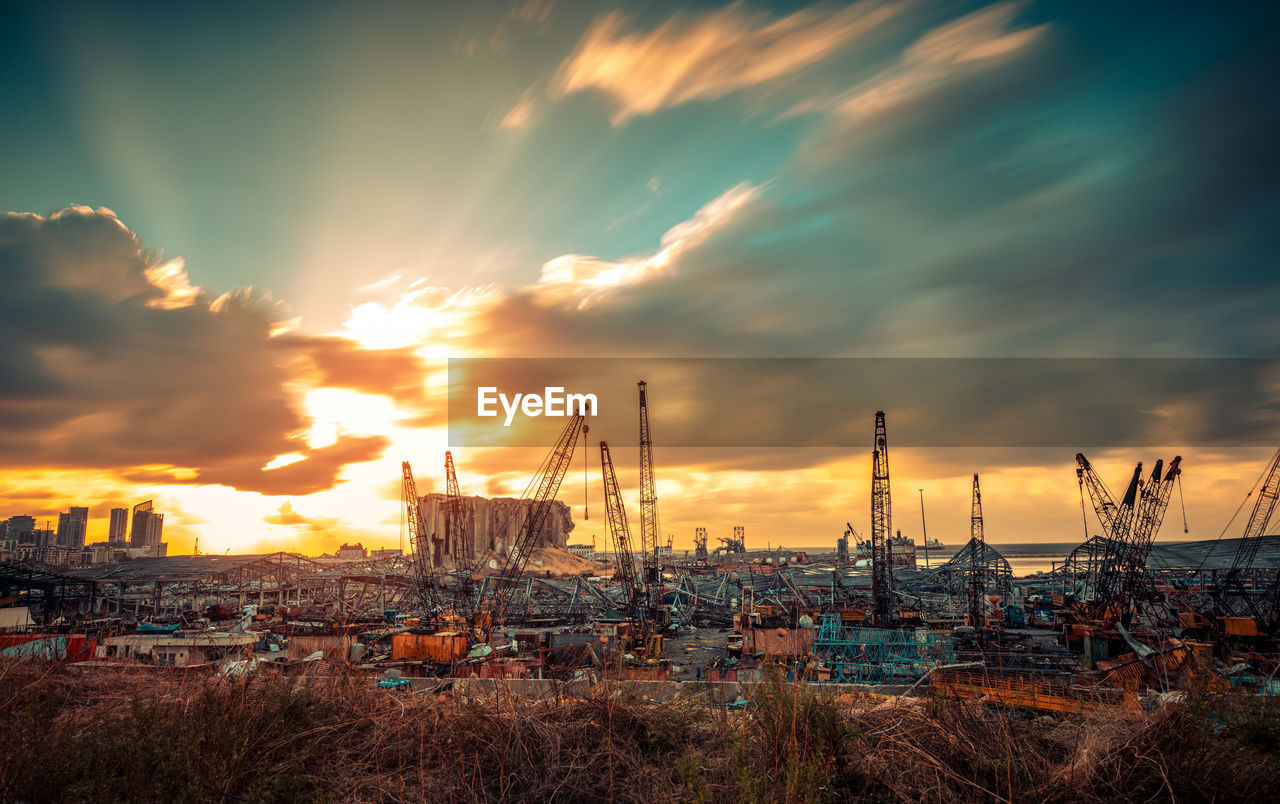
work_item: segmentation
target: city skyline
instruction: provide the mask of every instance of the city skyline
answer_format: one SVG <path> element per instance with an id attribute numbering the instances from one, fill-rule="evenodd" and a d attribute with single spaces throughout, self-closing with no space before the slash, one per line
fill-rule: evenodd
<path id="1" fill-rule="evenodd" d="M 0 265 L 7 287 L 0 304 L 0 517 L 90 504 L 86 542 L 105 541 L 119 500 L 153 500 L 173 552 L 325 551 L 345 542 L 389 548 L 400 545 L 400 461 L 411 461 L 422 493 L 444 490 L 449 358 L 1213 358 L 1186 396 L 1152 398 L 1120 381 L 1107 389 L 1133 439 L 1020 447 L 988 434 L 1064 420 L 1096 391 L 1066 385 L 1037 405 L 942 408 L 941 428 L 983 434 L 972 447 L 895 446 L 921 427 L 919 407 L 885 402 L 840 412 L 866 446 L 723 446 L 766 421 L 804 430 L 803 392 L 775 378 L 749 410 L 716 411 L 725 436 L 714 448 L 671 444 L 678 377 L 646 376 L 650 388 L 662 530 L 686 549 L 699 525 L 720 536 L 743 524 L 756 543 L 833 546 L 847 523 L 867 524 L 873 411 L 887 410 L 897 528 L 919 539 L 918 489 L 925 489 L 929 535 L 952 545 L 966 540 L 971 474 L 980 472 L 992 542 L 1079 542 L 1085 535 L 1073 455 L 1084 451 L 1114 490 L 1140 461 L 1182 456 L 1187 533 L 1171 514 L 1160 539 L 1236 537 L 1227 527 L 1276 445 L 1275 372 L 1263 364 L 1249 383 L 1209 398 L 1192 392 L 1228 383 L 1227 358 L 1269 359 L 1280 350 L 1276 159 L 1280 106 L 1271 85 L 1275 7 L 1243 5 L 1227 13 L 1192 3 L 1121 9 L 1039 2 L 608 4 L 526 0 L 445 7 L 311 5 L 253 7 L 253 25 L 229 27 L 224 9 L 79 4 L 8 9 L 0 34 L 0 101 L 23 122 L 0 133 Z M 463 494 L 518 497 L 546 449 L 462 447 L 453 453 Z M 594 430 L 560 493 L 577 523 L 571 541 L 605 540 L 597 441 L 635 436 Z M 639 484 L 633 448 L 615 449 L 624 501 L 635 510 Z M 989 374 L 960 378 L 980 390 Z"/>

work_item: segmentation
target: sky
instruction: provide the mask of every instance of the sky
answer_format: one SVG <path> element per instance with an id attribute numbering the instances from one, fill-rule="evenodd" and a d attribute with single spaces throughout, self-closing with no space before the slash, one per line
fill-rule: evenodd
<path id="1" fill-rule="evenodd" d="M 897 527 L 916 537 L 923 488 L 930 535 L 957 544 L 968 538 L 971 474 L 982 473 L 988 540 L 1072 542 L 1085 536 L 1073 455 L 1083 449 L 1114 489 L 1137 462 L 1183 455 L 1183 485 L 1160 538 L 1212 538 L 1244 528 L 1237 510 L 1276 445 L 1280 378 L 1265 360 L 1277 356 L 1280 104 L 1273 5 L 925 2 L 620 4 L 522 0 L 463 4 L 24 4 L 0 12 L 0 314 L 0 516 L 31 514 L 43 521 L 72 505 L 90 505 L 89 539 L 105 538 L 109 508 L 155 499 L 174 553 L 273 550 L 331 551 L 344 541 L 400 546 L 400 460 L 412 461 L 421 491 L 440 490 L 447 438 L 446 361 L 451 358 L 1249 358 L 1263 361 L 1249 383 L 1220 396 L 1154 397 L 1138 384 L 1109 381 L 1126 432 L 1094 443 L 1029 444 L 991 434 L 1068 419 L 1097 389 L 1065 384 L 1032 405 L 950 406 L 927 387 L 886 389 Z M 749 407 L 701 412 L 725 434 L 716 444 L 662 444 L 663 422 L 680 414 L 651 381 L 662 528 L 684 550 L 700 525 L 715 539 L 744 524 L 749 545 L 832 545 L 847 521 L 866 532 L 874 395 L 846 411 L 850 428 L 865 429 L 865 449 L 798 435 L 794 447 L 748 438 L 757 427 L 807 424 L 795 387 L 761 388 Z M 542 449 L 455 446 L 463 493 L 519 494 L 542 459 Z M 576 463 L 560 494 L 579 523 L 571 540 L 606 542 L 595 440 L 632 435 L 592 433 L 588 483 Z M 968 446 L 932 446 L 893 425 L 910 421 L 910 392 L 931 401 L 935 426 L 983 433 Z M 632 449 L 615 453 L 624 496 L 635 511 L 639 474 Z"/>

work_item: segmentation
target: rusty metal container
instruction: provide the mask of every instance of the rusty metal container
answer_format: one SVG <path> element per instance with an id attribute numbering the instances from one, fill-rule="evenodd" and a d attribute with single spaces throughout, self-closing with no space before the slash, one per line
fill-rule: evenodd
<path id="1" fill-rule="evenodd" d="M 745 630 L 743 652 L 750 654 L 762 652 L 770 655 L 793 656 L 804 656 L 813 652 L 813 629 L 797 629 L 775 628 L 764 629 L 754 628 Z"/>
<path id="2" fill-rule="evenodd" d="M 1253 637 L 1259 636 L 1259 632 L 1256 621 L 1250 617 L 1221 617 L 1220 621 L 1223 631 L 1226 635 Z"/>
<path id="3" fill-rule="evenodd" d="M 446 664 L 464 660 L 467 656 L 468 642 L 466 634 L 458 631 L 447 631 L 430 634 L 417 634 L 409 633 L 395 634 L 392 638 L 392 647 L 391 658 L 395 660 L 416 661 L 426 661 L 442 664 Z"/>

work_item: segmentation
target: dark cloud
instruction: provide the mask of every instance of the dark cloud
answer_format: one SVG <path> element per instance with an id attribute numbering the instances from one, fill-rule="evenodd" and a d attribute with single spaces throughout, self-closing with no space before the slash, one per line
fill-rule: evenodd
<path id="1" fill-rule="evenodd" d="M 512 414 L 509 427 L 500 404 L 489 405 L 494 416 L 477 416 L 477 387 L 493 387 L 510 399 L 517 393 L 541 396 L 546 386 L 562 387 L 560 408 L 569 394 L 596 396 L 596 416 L 589 421 L 593 436 L 617 447 L 637 444 L 638 378 L 646 379 L 655 437 L 666 447 L 862 448 L 869 444 L 874 410 L 890 411 L 894 445 L 932 447 L 1013 447 L 1138 446 L 1159 443 L 1237 446 L 1272 442 L 1280 430 L 1280 362 L 1268 359 L 1228 358 L 899 358 L 774 358 L 728 359 L 579 358 L 575 359 L 486 359 L 451 363 L 450 443 L 459 446 L 550 446 L 565 423 L 565 418 Z"/>
<path id="2" fill-rule="evenodd" d="M 765 191 L 704 239 L 674 253 L 661 272 L 603 294 L 591 287 L 570 301 L 548 301 L 537 286 L 512 292 L 482 315 L 482 338 L 490 353 L 568 356 L 556 370 L 574 390 L 616 391 L 626 412 L 597 437 L 633 443 L 634 378 L 648 374 L 654 395 L 691 403 L 654 421 L 666 445 L 856 445 L 866 442 L 872 410 L 889 409 L 896 443 L 985 447 L 1028 445 L 1075 447 L 1166 443 L 1244 445 L 1280 439 L 1280 385 L 1270 363 L 1176 359 L 1207 356 L 1270 357 L 1280 351 L 1280 331 L 1273 322 L 1280 286 L 1273 264 L 1280 242 L 1280 163 L 1268 156 L 1280 133 L 1280 98 L 1269 84 L 1276 58 L 1265 33 L 1237 28 L 1202 54 L 1193 78 L 1173 70 L 1151 77 L 1126 53 L 1091 54 L 1095 60 L 1128 73 L 1115 77 L 1089 60 L 1091 47 L 1127 48 L 1126 36 L 1089 43 L 1061 25 L 1020 20 L 1029 10 L 1015 4 L 995 7 L 943 32 L 924 33 L 905 49 L 899 64 L 852 87 L 826 111 L 830 118 Z M 807 375 L 800 360 L 791 371 L 699 377 L 697 382 L 577 359 L 671 356 L 1151 357 L 1177 358 L 1165 364 L 1095 362 L 1083 372 L 1058 371 L 1050 361 L 1031 361 L 1022 376 L 1003 361 L 958 361 L 935 376 Z M 896 87 L 895 102 L 849 117 L 858 100 L 884 86 Z M 505 376 L 513 390 L 541 387 L 544 376 L 515 369 Z M 1154 30 L 1151 49 L 1173 48 L 1167 30 Z M 987 63 L 943 55 L 999 52 Z"/>
<path id="3" fill-rule="evenodd" d="M 1280 102 L 1270 82 L 1277 62 L 1266 29 L 1239 21 L 1199 54 L 1196 70 L 1157 69 L 1130 52 L 1133 39 L 1147 39 L 1144 52 L 1168 53 L 1182 46 L 1165 28 L 1097 33 L 1029 19 L 1031 7 L 1001 3 L 946 28 L 921 33 L 894 64 L 853 84 L 823 112 L 828 116 L 763 194 L 709 238 L 674 256 L 663 273 L 584 303 L 545 303 L 535 289 L 514 292 L 490 310 L 482 322 L 486 347 L 500 354 L 597 355 L 833 355 L 988 356 L 1271 355 L 1280 350 L 1280 331 L 1270 324 L 1280 289 L 1272 258 L 1280 244 L 1273 221 L 1280 217 L 1280 162 L 1270 157 L 1271 144 L 1280 139 Z M 970 51 L 999 57 L 968 59 Z"/>
<path id="4" fill-rule="evenodd" d="M 411 348 L 365 349 L 346 339 L 289 334 L 278 337 L 273 342 L 286 352 L 301 352 L 310 360 L 319 376 L 319 384 L 328 387 L 346 388 L 366 393 L 386 395 L 399 402 L 421 407 L 427 404 L 423 365 Z"/>
<path id="5" fill-rule="evenodd" d="M 169 262 L 148 249 L 110 211 L 74 207 L 48 217 L 13 213 L 0 218 L 0 263 L 4 287 L 0 302 L 0 458 L 7 467 L 117 468 L 171 466 L 196 471 L 173 474 L 145 467 L 132 471 L 134 481 L 218 483 L 271 494 L 306 493 L 331 487 L 342 464 L 377 457 L 385 443 L 376 438 L 343 438 L 333 446 L 309 451 L 296 439 L 308 425 L 286 387 L 305 343 L 282 348 L 271 335 L 281 315 L 267 297 L 243 291 L 212 299 L 188 285 L 180 262 Z M 260 468 L 277 455 L 299 451 L 307 459 L 268 473 Z"/>

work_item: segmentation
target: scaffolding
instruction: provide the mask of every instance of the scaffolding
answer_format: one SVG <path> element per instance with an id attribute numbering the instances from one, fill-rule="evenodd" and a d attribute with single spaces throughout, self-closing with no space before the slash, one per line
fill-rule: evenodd
<path id="1" fill-rule="evenodd" d="M 882 684 L 908 682 L 920 678 L 932 668 L 954 661 L 954 652 L 949 638 L 922 630 L 900 630 L 844 626 L 838 613 L 823 614 L 814 644 L 815 652 L 831 671 L 830 681 L 840 683 Z"/>

